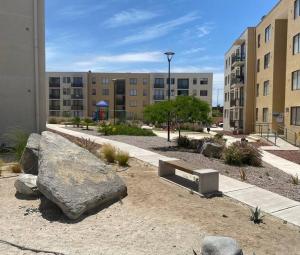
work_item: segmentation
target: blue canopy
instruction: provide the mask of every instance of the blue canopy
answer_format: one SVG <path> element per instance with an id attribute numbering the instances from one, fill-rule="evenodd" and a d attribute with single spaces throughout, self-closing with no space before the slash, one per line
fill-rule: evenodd
<path id="1" fill-rule="evenodd" d="M 109 106 L 107 102 L 105 101 L 99 101 L 96 105 L 96 106 L 101 107 L 108 107 Z"/>

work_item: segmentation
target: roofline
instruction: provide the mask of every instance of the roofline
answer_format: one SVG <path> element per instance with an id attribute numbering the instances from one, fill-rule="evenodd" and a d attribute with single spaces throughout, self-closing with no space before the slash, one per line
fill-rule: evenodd
<path id="1" fill-rule="evenodd" d="M 279 5 L 282 1 L 283 0 L 279 0 L 275 6 L 273 6 L 273 8 L 265 15 L 262 17 L 266 17 L 270 15 Z M 257 27 L 265 20 L 263 19 L 255 26 Z"/>

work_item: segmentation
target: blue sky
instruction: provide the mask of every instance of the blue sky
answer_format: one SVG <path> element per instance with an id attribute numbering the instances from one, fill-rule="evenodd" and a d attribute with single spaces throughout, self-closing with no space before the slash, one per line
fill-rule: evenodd
<path id="1" fill-rule="evenodd" d="M 223 81 L 224 55 L 232 43 L 242 32 L 247 26 L 255 26 L 266 13 L 276 4 L 278 0 L 126 0 L 46 0 L 46 65 L 47 71 L 86 71 L 91 70 L 95 72 L 167 72 L 167 62 L 163 52 L 173 50 L 176 54 L 172 62 L 172 72 L 214 72 L 214 95 L 213 100 L 215 106 L 217 102 L 217 94 L 219 93 L 219 103 L 223 104 Z"/>

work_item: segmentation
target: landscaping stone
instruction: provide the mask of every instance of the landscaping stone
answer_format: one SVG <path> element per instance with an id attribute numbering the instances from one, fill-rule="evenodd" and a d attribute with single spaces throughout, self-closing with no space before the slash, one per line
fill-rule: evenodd
<path id="1" fill-rule="evenodd" d="M 16 180 L 14 184 L 15 188 L 16 188 L 17 192 L 23 195 L 34 196 L 38 195 L 39 193 L 37 186 L 37 176 L 28 174 L 21 174 Z"/>
<path id="2" fill-rule="evenodd" d="M 223 148 L 223 146 L 215 143 L 207 142 L 206 144 L 205 142 L 202 148 L 201 153 L 202 154 L 207 157 L 220 158 L 222 154 Z"/>
<path id="3" fill-rule="evenodd" d="M 116 201 L 127 195 L 127 187 L 123 181 L 108 165 L 86 150 L 76 145 L 59 135 L 47 131 L 42 134 L 40 146 L 39 167 L 39 173 L 37 183 L 39 191 L 53 202 L 58 205 L 68 218 L 73 219 L 77 219 L 85 212 Z"/>
<path id="4" fill-rule="evenodd" d="M 243 255 L 243 252 L 236 240 L 233 239 L 228 237 L 214 236 L 208 236 L 206 237 L 205 237 L 202 243 L 201 254 L 204 255 Z"/>
<path id="5" fill-rule="evenodd" d="M 38 175 L 38 163 L 39 147 L 40 143 L 41 135 L 34 133 L 30 135 L 28 139 L 27 144 L 21 158 L 20 163 L 22 168 L 25 173 L 29 174 Z"/>

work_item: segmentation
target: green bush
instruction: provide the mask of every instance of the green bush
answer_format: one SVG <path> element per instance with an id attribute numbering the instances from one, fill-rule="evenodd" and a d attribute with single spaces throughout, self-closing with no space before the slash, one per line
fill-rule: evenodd
<path id="1" fill-rule="evenodd" d="M 216 139 L 223 139 L 223 136 L 225 136 L 221 133 L 216 133 L 214 137 Z"/>
<path id="2" fill-rule="evenodd" d="M 258 149 L 251 145 L 246 142 L 237 142 L 235 143 L 234 143 L 224 150 L 224 157 L 225 163 L 232 165 L 236 165 L 239 166 L 244 164 L 245 165 L 255 166 L 258 167 L 262 166 L 262 160 L 261 158 L 262 156 Z"/>
<path id="3" fill-rule="evenodd" d="M 190 139 L 186 136 L 181 136 L 177 138 L 176 141 L 178 147 L 189 148 L 190 146 Z"/>
<path id="4" fill-rule="evenodd" d="M 116 125 L 108 125 L 104 124 L 99 127 L 98 132 L 103 134 L 107 136 L 112 135 L 118 135 L 137 136 L 155 136 L 155 135 L 152 130 L 149 130 L 143 129 L 137 126 L 131 125 L 120 124 Z"/>
<path id="5" fill-rule="evenodd" d="M 82 124 L 86 126 L 86 130 L 89 130 L 89 126 L 93 124 L 94 123 L 91 119 L 87 118 L 85 118 L 82 122 Z"/>
<path id="6" fill-rule="evenodd" d="M 58 124 L 59 123 L 57 119 L 55 118 L 49 118 L 48 123 L 51 124 Z"/>
<path id="7" fill-rule="evenodd" d="M 81 123 L 81 121 L 80 117 L 74 117 L 72 120 L 72 124 L 77 127 L 79 127 Z"/>
<path id="8" fill-rule="evenodd" d="M 17 160 L 20 160 L 22 156 L 24 150 L 26 146 L 29 135 L 23 131 L 18 129 L 15 129 L 5 135 L 5 136 L 11 145 L 12 143 L 13 150 L 16 156 Z"/>
<path id="9" fill-rule="evenodd" d="M 104 157 L 107 161 L 107 162 L 112 163 L 114 163 L 116 159 L 116 148 L 109 144 L 104 144 L 101 149 L 101 151 Z"/>
<path id="10" fill-rule="evenodd" d="M 126 166 L 128 165 L 128 161 L 130 157 L 129 154 L 129 153 L 119 150 L 116 155 L 116 160 L 120 166 Z"/>

